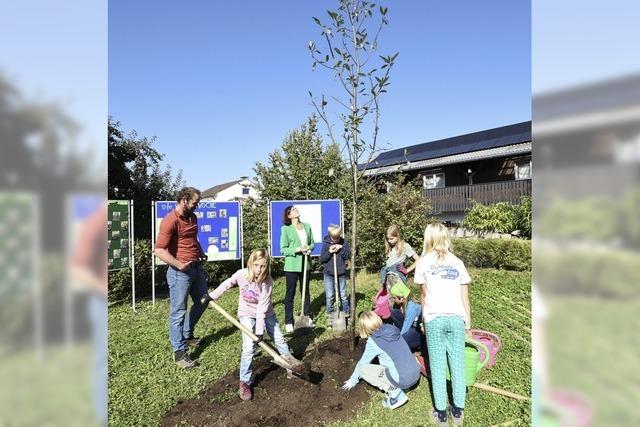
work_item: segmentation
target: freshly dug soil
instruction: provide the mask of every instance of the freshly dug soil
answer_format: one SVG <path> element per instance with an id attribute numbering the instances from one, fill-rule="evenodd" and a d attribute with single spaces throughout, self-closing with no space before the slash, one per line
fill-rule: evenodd
<path id="1" fill-rule="evenodd" d="M 368 386 L 362 381 L 353 389 L 347 392 L 341 389 L 342 384 L 349 378 L 364 349 L 364 342 L 360 342 L 352 354 L 349 349 L 348 337 L 341 337 L 321 343 L 314 349 L 307 352 L 304 361 L 310 363 L 311 369 L 322 374 L 322 380 L 316 385 L 297 378 L 287 379 L 285 370 L 273 364 L 267 358 L 255 358 L 253 364 L 255 379 L 253 385 L 253 401 L 242 401 L 238 396 L 238 370 L 211 384 L 196 398 L 180 402 L 165 414 L 161 421 L 161 425 L 166 427 L 180 425 L 207 426 L 304 426 L 322 425 L 330 421 L 351 419 L 361 404 L 369 399 Z"/>

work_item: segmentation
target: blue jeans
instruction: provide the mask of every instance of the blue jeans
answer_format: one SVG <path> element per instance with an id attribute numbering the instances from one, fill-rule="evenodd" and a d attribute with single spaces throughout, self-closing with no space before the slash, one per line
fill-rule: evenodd
<path id="1" fill-rule="evenodd" d="M 188 349 L 185 339 L 192 335 L 196 324 L 200 318 L 206 307 L 200 301 L 200 297 L 207 292 L 207 284 L 205 274 L 201 265 L 192 265 L 186 272 L 182 272 L 172 267 L 168 267 L 166 276 L 169 287 L 170 306 L 169 319 L 169 339 L 174 352 Z M 191 296 L 193 302 L 188 316 L 186 316 L 188 296 Z"/>
<path id="2" fill-rule="evenodd" d="M 240 381 L 250 384 L 252 372 L 251 365 L 255 350 L 255 344 L 248 335 L 242 333 L 242 349 L 240 362 L 239 377 Z M 278 352 L 282 355 L 289 355 L 290 353 L 288 346 L 281 331 L 275 314 L 265 318 L 265 329 L 274 342 Z M 239 319 L 241 324 L 255 333 L 255 328 L 256 318 L 242 315 Z"/>
<path id="3" fill-rule="evenodd" d="M 326 274 L 324 274 L 324 282 L 326 302 L 326 312 L 331 314 L 334 310 L 333 306 L 335 299 L 335 291 L 334 276 Z M 350 312 L 349 301 L 347 297 L 346 286 L 346 275 L 338 275 L 338 281 L 339 289 L 342 305 L 342 311 L 347 314 Z"/>

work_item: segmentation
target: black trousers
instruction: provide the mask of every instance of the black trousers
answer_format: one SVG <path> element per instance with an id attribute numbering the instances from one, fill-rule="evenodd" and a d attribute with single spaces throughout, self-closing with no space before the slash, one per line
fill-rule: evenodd
<path id="1" fill-rule="evenodd" d="M 296 285 L 299 280 L 300 284 L 300 293 L 302 293 L 303 272 L 285 272 L 286 286 L 286 290 L 284 302 L 285 306 L 285 324 L 294 324 L 294 314 L 293 310 Z M 304 315 L 310 316 L 310 299 L 309 280 L 310 272 L 307 273 L 306 294 L 304 300 Z"/>

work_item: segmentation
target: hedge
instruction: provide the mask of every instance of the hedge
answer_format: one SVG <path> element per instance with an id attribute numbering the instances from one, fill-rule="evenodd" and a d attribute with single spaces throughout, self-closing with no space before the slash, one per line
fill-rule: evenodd
<path id="1" fill-rule="evenodd" d="M 534 275 L 534 282 L 549 293 L 579 295 L 626 299 L 640 297 L 640 268 L 640 254 L 622 250 L 572 250 L 568 251 L 549 251 L 536 253 L 536 261 Z"/>
<path id="2" fill-rule="evenodd" d="M 459 239 L 454 239 L 452 251 L 464 262 L 467 267 L 490 268 L 519 271 L 526 271 L 531 269 L 531 241 L 519 239 L 490 239 L 463 238 Z"/>

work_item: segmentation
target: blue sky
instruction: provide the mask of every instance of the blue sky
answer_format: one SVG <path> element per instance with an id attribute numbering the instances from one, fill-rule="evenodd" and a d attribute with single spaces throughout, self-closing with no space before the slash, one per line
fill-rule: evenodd
<path id="1" fill-rule="evenodd" d="M 306 92 L 338 94 L 339 89 L 329 73 L 320 69 L 312 72 L 310 58 L 306 46 L 309 40 L 319 41 L 317 28 L 311 16 L 326 17 L 326 10 L 336 6 L 336 1 L 217 2 L 206 1 L 180 2 L 111 0 L 109 4 L 109 113 L 127 129 L 135 129 L 142 135 L 158 137 L 157 146 L 174 169 L 183 169 L 187 183 L 203 189 L 246 175 L 252 176 L 255 161 L 266 161 L 268 153 L 278 148 L 289 131 L 300 126 L 313 111 Z M 531 119 L 531 11 L 529 1 L 449 2 L 416 0 L 384 3 L 389 9 L 389 23 L 381 37 L 380 53 L 400 53 L 392 74 L 390 92 L 383 98 L 380 141 L 391 149 Z"/>

